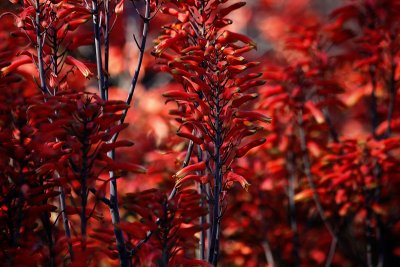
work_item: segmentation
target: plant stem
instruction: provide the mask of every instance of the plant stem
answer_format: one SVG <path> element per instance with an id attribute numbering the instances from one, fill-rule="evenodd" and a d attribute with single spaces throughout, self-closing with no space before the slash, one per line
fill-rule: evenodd
<path id="1" fill-rule="evenodd" d="M 81 225 L 82 245 L 82 249 L 85 250 L 86 249 L 87 231 L 87 219 L 86 213 L 88 193 L 87 184 L 88 172 L 87 159 L 87 154 L 89 150 L 87 130 L 87 125 L 85 120 L 84 122 L 84 132 L 82 140 L 82 153 L 83 151 L 82 160 L 82 167 L 80 176 L 81 178 Z"/>
<path id="2" fill-rule="evenodd" d="M 325 263 L 325 267 L 327 267 L 331 266 L 336 250 L 337 245 L 338 241 L 339 240 L 335 237 L 332 237 L 332 238 L 328 255 Z"/>
<path id="3" fill-rule="evenodd" d="M 135 255 L 138 250 L 150 239 L 153 234 L 153 232 L 151 231 L 147 231 L 146 236 L 145 238 L 138 242 L 138 244 L 129 252 L 130 256 L 131 256 Z M 182 168 L 188 166 L 193 149 L 194 144 L 193 141 L 189 141 L 189 142 L 185 158 L 183 162 Z M 174 187 L 170 194 L 169 195 L 167 200 L 169 201 L 173 199 L 177 192 L 178 188 L 179 187 L 175 186 Z"/>
<path id="4" fill-rule="evenodd" d="M 200 232 L 199 248 L 200 252 L 199 255 L 201 260 L 205 260 L 205 248 L 206 234 L 206 230 L 202 227 L 201 234 Z M 199 190 L 202 197 L 206 195 L 205 189 L 206 191 L 205 185 L 200 183 L 199 186 Z M 198 162 L 204 161 L 203 160 L 203 154 L 201 149 L 199 145 L 198 148 L 198 153 L 197 158 L 198 156 Z M 208 223 L 207 221 L 207 217 L 204 215 L 200 217 L 200 225 L 202 226 Z M 207 206 L 207 202 L 202 199 L 200 204 L 203 208 L 206 204 Z M 200 174 L 202 173 L 201 171 Z"/>
<path id="5" fill-rule="evenodd" d="M 300 266 L 300 262 L 299 251 L 300 250 L 299 237 L 298 229 L 296 219 L 296 210 L 294 198 L 295 194 L 295 182 L 296 178 L 295 163 L 295 157 L 293 152 L 290 149 L 287 158 L 287 169 L 289 177 L 288 184 L 288 188 L 289 210 L 289 220 L 292 232 L 293 232 L 293 250 L 294 266 Z"/>
<path id="6" fill-rule="evenodd" d="M 98 84 L 98 89 L 100 93 L 102 99 L 106 99 L 104 84 L 104 74 L 102 66 L 101 46 L 99 16 L 99 9 L 97 0 L 92 0 L 92 14 L 94 33 L 95 46 L 96 56 L 97 74 Z"/>
<path id="7" fill-rule="evenodd" d="M 114 228 L 114 233 L 116 238 L 117 248 L 119 253 L 120 261 L 120 267 L 126 267 L 131 265 L 126 249 L 125 242 L 122 231 L 118 226 L 120 222 L 120 216 L 118 202 L 118 196 L 117 183 L 114 172 L 110 170 L 110 180 L 111 178 L 110 187 L 110 210 L 112 221 Z M 115 151 L 113 150 L 106 154 L 113 160 L 115 160 Z"/>
<path id="8" fill-rule="evenodd" d="M 109 41 L 110 33 L 110 18 L 109 1 L 105 1 L 104 3 L 105 11 L 105 20 L 104 41 L 104 68 L 106 73 L 104 76 L 104 91 L 106 100 L 108 100 L 109 79 L 109 49 L 110 39 Z"/>
<path id="9" fill-rule="evenodd" d="M 47 238 L 49 250 L 49 264 L 51 267 L 55 267 L 56 265 L 55 263 L 54 246 L 53 236 L 52 227 L 50 220 L 50 213 L 46 212 L 41 215 L 41 218 L 43 225 Z M 48 199 L 44 199 L 42 202 L 43 205 L 47 204 Z M 44 179 L 40 178 L 40 186 L 43 186 L 43 180 Z M 43 190 L 42 194 L 44 194 L 46 190 Z"/>
<path id="10" fill-rule="evenodd" d="M 377 137 L 375 131 L 378 126 L 379 122 L 379 118 L 377 106 L 377 101 L 376 90 L 377 86 L 376 73 L 375 66 L 371 65 L 369 69 L 369 74 L 370 72 L 372 90 L 371 93 L 371 102 L 370 106 L 371 110 L 371 130 L 375 138 Z"/>
<path id="11" fill-rule="evenodd" d="M 299 138 L 302 155 L 304 167 L 304 172 L 306 176 L 313 195 L 313 199 L 316 206 L 318 212 L 326 228 L 330 234 L 333 240 L 338 240 L 337 236 L 332 226 L 329 222 L 324 212 L 317 190 L 315 183 L 314 183 L 311 171 L 311 165 L 308 153 L 306 137 L 304 127 L 303 115 L 303 111 L 301 108 L 298 113 Z"/>
<path id="12" fill-rule="evenodd" d="M 38 63 L 38 67 L 40 83 L 41 90 L 43 94 L 47 94 L 48 92 L 47 85 L 46 87 L 45 73 L 43 59 L 44 55 L 43 54 L 43 47 L 41 27 L 41 15 L 40 4 L 39 0 L 36 0 L 35 13 L 36 14 L 35 19 L 35 25 L 37 44 Z"/>
<path id="13" fill-rule="evenodd" d="M 128 107 L 131 103 L 136 86 L 139 76 L 145 51 L 147 36 L 148 36 L 149 26 L 151 18 L 150 0 L 145 0 L 146 5 L 145 10 L 145 14 L 143 18 L 143 24 L 142 37 L 141 42 L 139 47 L 139 54 L 137 63 L 135 71 L 132 79 L 131 82 L 128 94 L 126 101 Z M 123 112 L 120 120 L 120 124 L 122 124 L 125 120 L 128 110 L 129 109 L 125 109 Z M 119 133 L 118 133 L 113 136 L 112 141 L 113 143 L 117 140 Z"/>
<path id="14" fill-rule="evenodd" d="M 62 218 L 64 229 L 65 235 L 67 239 L 68 245 L 68 251 L 72 261 L 73 259 L 73 255 L 74 255 L 72 246 L 71 237 L 71 233 L 70 229 L 68 216 L 66 213 L 66 208 L 65 193 L 64 189 L 61 185 L 59 188 L 60 192 L 59 200 L 60 204 L 60 209 L 62 214 Z M 52 27 L 51 30 L 51 34 L 50 34 L 52 45 L 52 53 L 51 57 L 52 61 L 52 70 L 54 75 L 58 75 L 59 71 L 58 66 L 58 58 L 57 54 L 58 50 L 57 37 L 56 31 L 54 27 Z M 58 179 L 60 179 L 60 174 L 56 171 L 54 176 Z M 56 92 L 56 88 L 54 88 L 54 91 L 53 93 L 55 96 Z M 47 91 L 48 95 L 51 91 Z M 57 138 L 56 141 L 58 141 Z"/>
<path id="15" fill-rule="evenodd" d="M 62 215 L 63 224 L 65 233 L 65 235 L 67 238 L 68 246 L 68 250 L 72 261 L 74 256 L 71 239 L 71 233 L 70 229 L 68 216 L 66 213 L 66 209 L 65 192 L 63 187 L 61 186 L 59 187 L 60 193 L 59 199 L 60 203 L 60 207 Z M 57 179 L 61 178 L 60 177 L 59 173 L 57 171 L 55 174 Z"/>
<path id="16" fill-rule="evenodd" d="M 188 146 L 185 158 L 182 165 L 182 168 L 186 167 L 189 164 L 193 149 L 194 145 L 193 141 L 191 140 L 190 139 Z M 178 190 L 178 186 L 177 188 L 176 184 L 171 192 L 168 197 L 168 201 L 172 200 L 176 194 Z"/>
<path id="17" fill-rule="evenodd" d="M 18 196 L 18 199 L 16 207 L 16 222 L 15 229 L 13 234 L 12 243 L 12 247 L 17 247 L 19 238 L 21 225 L 23 218 L 23 214 L 22 210 L 24 205 L 25 200 L 23 195 L 21 191 Z"/>
<path id="18" fill-rule="evenodd" d="M 219 246 L 220 224 L 220 196 L 222 189 L 222 167 L 221 152 L 220 150 L 223 143 L 222 132 L 222 126 L 220 120 L 221 111 L 219 94 L 221 93 L 218 87 L 216 94 L 215 117 L 215 126 L 216 130 L 215 135 L 215 156 L 214 179 L 215 186 L 214 187 L 214 194 L 213 205 L 212 220 L 210 240 L 210 244 L 208 258 L 208 262 L 215 266 L 217 265 L 219 254 Z"/>
<path id="19" fill-rule="evenodd" d="M 265 239 L 262 245 L 264 250 L 264 252 L 267 262 L 267 266 L 275 267 L 275 263 L 271 248 L 267 239 Z"/>

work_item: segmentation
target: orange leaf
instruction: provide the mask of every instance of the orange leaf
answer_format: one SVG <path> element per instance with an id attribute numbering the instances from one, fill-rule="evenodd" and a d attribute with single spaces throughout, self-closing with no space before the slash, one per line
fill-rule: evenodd
<path id="1" fill-rule="evenodd" d="M 76 66 L 80 72 L 84 75 L 84 77 L 88 78 L 93 75 L 92 74 L 87 66 L 82 62 L 76 59 L 71 56 L 67 56 L 66 59 L 66 63 Z"/>
<path id="2" fill-rule="evenodd" d="M 249 184 L 246 179 L 242 176 L 233 172 L 229 172 L 227 175 L 227 182 L 236 182 L 240 183 L 241 186 L 247 191 L 248 191 L 248 187 L 250 186 L 250 182 Z"/>

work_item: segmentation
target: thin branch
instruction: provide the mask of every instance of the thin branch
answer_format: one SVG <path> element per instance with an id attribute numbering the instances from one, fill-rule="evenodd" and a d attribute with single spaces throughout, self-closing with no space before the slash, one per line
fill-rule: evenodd
<path id="1" fill-rule="evenodd" d="M 109 79 L 109 55 L 110 39 L 109 41 L 110 35 L 110 27 L 109 22 L 110 24 L 110 18 L 109 1 L 105 1 L 104 3 L 105 11 L 105 20 L 104 41 L 104 66 L 105 70 L 104 81 L 104 88 L 103 88 L 105 95 L 105 99 L 108 100 Z"/>
<path id="2" fill-rule="evenodd" d="M 287 158 L 287 166 L 286 166 L 288 173 L 289 177 L 288 186 L 289 211 L 289 220 L 292 232 L 293 232 L 293 250 L 294 266 L 300 266 L 301 263 L 299 253 L 300 249 L 299 236 L 297 224 L 296 219 L 296 209 L 294 197 L 295 197 L 295 184 L 296 180 L 295 159 L 295 155 L 290 148 Z"/>
<path id="3" fill-rule="evenodd" d="M 93 193 L 96 197 L 97 199 L 101 201 L 106 205 L 110 207 L 111 205 L 111 203 L 109 199 L 105 197 L 97 197 L 97 190 L 94 188 L 89 188 L 89 191 Z"/>
<path id="4" fill-rule="evenodd" d="M 50 94 L 50 93 L 47 88 L 46 84 L 44 67 L 43 58 L 43 48 L 42 44 L 41 27 L 41 17 L 40 19 L 41 13 L 40 8 L 40 4 L 39 0 L 36 0 L 35 13 L 36 11 L 35 24 L 34 22 L 36 33 L 37 43 L 36 48 L 37 46 L 38 62 L 38 67 L 39 75 L 41 90 L 44 94 Z"/>
<path id="5" fill-rule="evenodd" d="M 150 239 L 153 234 L 153 231 L 149 231 L 146 233 L 146 237 L 140 241 L 139 242 L 129 253 L 130 257 L 131 257 L 136 254 L 137 251 Z M 188 166 L 191 155 L 192 154 L 193 148 L 194 145 L 192 141 L 190 141 L 188 146 L 185 158 L 183 162 L 182 168 Z M 178 188 L 176 184 L 168 197 L 168 201 L 170 201 L 176 195 Z M 159 224 L 159 220 L 157 220 L 157 224 Z"/>
<path id="6" fill-rule="evenodd" d="M 371 102 L 370 106 L 371 110 L 371 126 L 372 132 L 374 137 L 377 137 L 375 131 L 378 126 L 379 122 L 379 117 L 377 107 L 377 100 L 376 91 L 377 85 L 375 65 L 371 65 L 369 69 L 370 76 L 371 80 L 372 91 L 371 92 Z"/>
<path id="7" fill-rule="evenodd" d="M 206 245 L 205 247 L 206 239 L 206 235 L 207 231 L 204 229 L 203 225 L 207 224 L 209 223 L 208 218 L 206 215 L 204 215 L 200 217 L 200 223 L 202 227 L 202 229 L 200 233 L 199 246 L 200 253 L 200 258 L 201 260 L 205 260 L 206 256 L 205 254 L 206 250 Z M 200 183 L 199 185 L 199 189 L 201 196 L 207 195 L 206 194 L 206 190 L 205 185 Z M 199 145 L 198 147 L 198 151 L 197 157 L 199 162 L 203 161 L 203 153 Z M 203 208 L 206 204 L 207 206 L 207 202 L 202 199 L 200 204 Z M 203 172 L 199 172 L 200 175 Z"/>
<path id="8" fill-rule="evenodd" d="M 325 267 L 330 267 L 331 265 L 335 254 L 338 241 L 339 240 L 335 237 L 333 237 L 331 241 L 329 252 L 325 263 Z"/>
<path id="9" fill-rule="evenodd" d="M 92 0 L 92 14 L 94 33 L 95 44 L 96 56 L 97 74 L 98 84 L 98 89 L 100 93 L 102 99 L 106 99 L 104 88 L 104 74 L 102 66 L 101 47 L 100 33 L 99 10 L 98 4 L 97 0 Z"/>
<path id="10" fill-rule="evenodd" d="M 119 253 L 120 261 L 120 266 L 131 266 L 128 254 L 126 249 L 125 242 L 121 229 L 117 226 L 120 222 L 120 217 L 118 201 L 118 195 L 117 182 L 115 178 L 115 174 L 114 171 L 110 171 L 110 181 L 111 179 L 110 186 L 110 210 L 112 221 L 114 228 L 114 233 L 116 238 L 117 248 Z M 113 160 L 115 160 L 115 150 L 111 151 L 107 153 L 108 158 L 109 157 Z"/>
<path id="11" fill-rule="evenodd" d="M 147 38 L 149 29 L 150 19 L 151 10 L 150 9 L 150 0 L 145 0 L 146 5 L 145 16 L 143 19 L 143 25 L 142 38 L 139 50 L 139 55 L 136 67 L 130 86 L 127 99 L 126 100 L 128 107 L 131 103 L 136 86 L 139 76 L 145 51 L 146 43 Z M 125 120 L 128 110 L 129 109 L 125 109 L 123 112 L 120 120 L 120 124 L 122 124 Z M 115 142 L 117 140 L 119 133 L 117 133 L 112 137 L 112 142 Z"/>
<path id="12" fill-rule="evenodd" d="M 221 111 L 219 100 L 220 101 L 219 97 L 216 97 L 216 103 L 215 107 L 216 113 L 214 118 L 216 130 L 214 138 L 215 138 L 214 146 L 215 148 L 215 164 L 213 173 L 214 179 L 214 195 L 212 216 L 211 225 L 211 232 L 209 238 L 209 244 L 208 262 L 212 264 L 213 266 L 217 266 L 219 255 L 219 250 L 220 228 L 221 218 L 220 214 L 221 210 L 220 205 L 220 197 L 222 189 L 222 179 L 223 177 L 222 168 L 221 147 L 224 142 L 222 135 Z M 216 87 L 217 96 L 221 93 L 220 86 Z"/>
<path id="13" fill-rule="evenodd" d="M 71 233 L 70 229 L 68 216 L 66 213 L 66 209 L 65 192 L 63 187 L 61 186 L 59 187 L 60 193 L 59 199 L 60 203 L 60 207 L 62 215 L 63 223 L 65 234 L 65 235 L 67 238 L 68 245 L 68 249 L 71 259 L 72 260 L 74 256 L 71 239 Z M 57 179 L 60 179 L 60 176 L 58 172 L 55 173 Z"/>
<path id="14" fill-rule="evenodd" d="M 267 239 L 266 238 L 262 245 L 264 250 L 264 252 L 267 262 L 268 265 L 266 266 L 275 267 L 275 263 L 271 248 Z"/>
<path id="15" fill-rule="evenodd" d="M 308 153 L 306 137 L 304 127 L 303 114 L 303 110 L 299 110 L 298 115 L 299 136 L 304 168 L 304 172 L 306 176 L 313 195 L 313 199 L 316 206 L 318 212 L 326 228 L 330 234 L 332 238 L 337 240 L 338 238 L 332 226 L 328 220 L 326 216 L 318 194 L 317 189 L 312 176 L 311 169 L 311 165 Z M 325 265 L 328 266 L 330 265 Z"/>

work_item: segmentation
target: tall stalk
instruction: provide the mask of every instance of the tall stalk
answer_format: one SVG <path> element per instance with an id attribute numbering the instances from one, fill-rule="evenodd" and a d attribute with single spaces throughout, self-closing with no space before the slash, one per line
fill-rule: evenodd
<path id="1" fill-rule="evenodd" d="M 211 226 L 210 244 L 208 257 L 208 261 L 215 266 L 217 265 L 219 254 L 219 244 L 221 211 L 220 208 L 220 197 L 222 189 L 222 170 L 221 147 L 224 142 L 222 135 L 222 124 L 220 121 L 221 112 L 220 101 L 220 91 L 218 86 L 217 89 L 215 99 L 215 112 L 214 119 L 215 123 L 214 126 L 216 130 L 215 133 L 215 142 L 214 146 L 216 151 L 214 156 L 215 160 L 215 165 L 213 173 L 214 181 L 215 185 L 214 187 L 213 206 Z"/>
<path id="2" fill-rule="evenodd" d="M 295 156 L 291 149 L 289 153 L 288 152 L 287 161 L 286 168 L 288 172 L 289 177 L 288 184 L 288 189 L 289 211 L 289 221 L 291 229 L 293 233 L 293 248 L 294 266 L 300 266 L 300 258 L 299 254 L 300 248 L 298 228 L 296 218 L 295 193 L 296 174 L 295 165 Z"/>
<path id="3" fill-rule="evenodd" d="M 104 66 L 105 70 L 103 70 L 101 40 L 100 29 L 101 27 L 99 19 L 99 4 L 97 0 L 92 0 L 92 13 L 94 33 L 98 81 L 98 89 L 103 100 L 108 100 L 109 74 L 109 56 L 110 32 L 111 30 L 110 23 L 111 12 L 108 0 L 104 2 L 105 17 L 104 26 Z M 117 247 L 119 254 L 120 262 L 120 266 L 130 266 L 131 264 L 129 256 L 126 247 L 122 231 L 118 226 L 120 222 L 120 216 L 118 200 L 118 189 L 114 171 L 110 171 L 110 198 L 102 202 L 106 203 L 109 206 L 116 239 Z M 139 76 L 145 51 L 147 37 L 149 29 L 150 17 L 151 12 L 150 7 L 150 0 L 145 0 L 145 14 L 143 18 L 144 23 L 141 42 L 138 46 L 139 52 L 138 60 L 130 86 L 126 103 L 130 105 Z M 121 125 L 124 122 L 128 109 L 124 110 L 120 120 Z M 106 154 L 112 159 L 115 160 L 115 149 Z M 112 137 L 111 142 L 115 142 L 118 137 L 118 133 Z"/>
<path id="4" fill-rule="evenodd" d="M 42 16 L 40 2 L 41 1 L 37 0 L 35 2 L 35 22 L 36 36 L 36 40 L 37 44 L 36 44 L 38 59 L 38 67 L 40 83 L 40 86 L 43 93 L 47 95 L 48 91 L 46 84 L 46 81 L 44 65 L 43 58 L 44 58 L 43 49 L 43 40 L 42 35 L 43 33 L 41 29 L 41 14 Z"/>
<path id="5" fill-rule="evenodd" d="M 93 21 L 94 39 L 95 43 L 96 61 L 97 71 L 98 89 L 100 93 L 102 99 L 106 99 L 106 97 L 104 87 L 104 73 L 102 65 L 102 59 L 101 42 L 100 29 L 99 8 L 98 1 L 96 0 L 92 0 L 92 17 Z"/>
<path id="6" fill-rule="evenodd" d="M 314 181 L 313 176 L 311 172 L 311 164 L 308 152 L 306 136 L 304 128 L 303 113 L 302 108 L 298 113 L 298 117 L 297 119 L 300 145 L 302 156 L 304 168 L 304 172 L 307 179 L 312 192 L 313 199 L 317 209 L 319 215 L 332 238 L 331 242 L 331 246 L 329 250 L 329 255 L 326 262 L 326 267 L 329 267 L 334 254 L 338 239 L 337 235 L 334 230 L 333 227 L 326 216 L 317 191 L 317 188 Z"/>

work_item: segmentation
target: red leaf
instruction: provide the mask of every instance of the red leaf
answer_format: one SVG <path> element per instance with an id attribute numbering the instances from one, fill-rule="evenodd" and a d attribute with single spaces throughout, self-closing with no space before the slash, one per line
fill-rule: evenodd
<path id="1" fill-rule="evenodd" d="M 311 113 L 319 125 L 325 122 L 325 118 L 322 112 L 316 107 L 312 101 L 307 101 L 305 104 L 305 106 Z"/>
<path id="2" fill-rule="evenodd" d="M 121 222 L 118 226 L 122 231 L 126 232 L 134 238 L 137 239 L 144 239 L 146 236 L 146 231 L 143 230 L 139 225 L 135 223 Z"/>
<path id="3" fill-rule="evenodd" d="M 204 139 L 198 137 L 193 135 L 193 134 L 182 132 L 178 132 L 177 135 L 181 137 L 186 138 L 193 141 L 196 144 L 201 145 L 204 141 Z"/>
<path id="4" fill-rule="evenodd" d="M 250 185 L 244 177 L 240 175 L 233 172 L 228 172 L 227 177 L 227 182 L 236 182 L 240 183 L 241 186 L 247 191 L 248 191 L 248 188 Z"/>
<path id="5" fill-rule="evenodd" d="M 88 78 L 93 75 L 92 74 L 88 67 L 82 62 L 78 60 L 71 56 L 67 56 L 65 62 L 69 64 L 77 67 L 80 72 L 84 75 L 84 77 Z"/>
<path id="6" fill-rule="evenodd" d="M 190 173 L 196 171 L 200 171 L 205 169 L 206 167 L 206 166 L 205 162 L 201 161 L 201 162 L 190 165 L 186 167 L 185 167 L 176 173 L 174 176 L 176 179 L 180 179 L 184 177 Z"/>
<path id="7" fill-rule="evenodd" d="M 120 0 L 117 4 L 115 8 L 115 12 L 118 16 L 118 14 L 122 14 L 124 9 L 124 0 Z"/>

